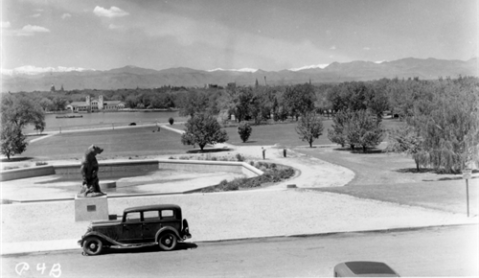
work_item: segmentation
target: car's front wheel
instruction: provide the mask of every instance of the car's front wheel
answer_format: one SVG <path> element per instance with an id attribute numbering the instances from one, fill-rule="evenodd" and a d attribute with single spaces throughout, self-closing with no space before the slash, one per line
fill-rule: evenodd
<path id="1" fill-rule="evenodd" d="M 174 249 L 176 247 L 177 243 L 177 239 L 175 235 L 171 232 L 165 232 L 160 235 L 158 240 L 158 244 L 161 250 L 166 251 L 170 251 Z"/>
<path id="2" fill-rule="evenodd" d="M 99 238 L 95 237 L 88 237 L 88 238 L 84 240 L 82 247 L 83 247 L 83 251 L 88 255 L 96 255 L 100 254 L 103 248 L 103 244 L 101 240 Z"/>

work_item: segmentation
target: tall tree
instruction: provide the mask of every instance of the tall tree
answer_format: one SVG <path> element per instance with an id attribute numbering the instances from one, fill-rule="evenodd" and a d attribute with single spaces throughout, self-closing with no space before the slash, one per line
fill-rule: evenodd
<path id="1" fill-rule="evenodd" d="M 322 118 L 314 112 L 310 112 L 304 114 L 300 117 L 296 131 L 300 137 L 301 140 L 308 142 L 309 146 L 312 147 L 312 143 L 322 134 L 323 129 L 323 125 Z"/>
<path id="2" fill-rule="evenodd" d="M 392 152 L 405 153 L 413 158 L 416 165 L 416 170 L 419 171 L 421 166 L 427 166 L 429 163 L 429 155 L 424 149 L 424 139 L 420 136 L 417 133 L 414 129 L 407 125 L 405 128 L 393 130 L 389 131 L 388 138 L 388 145 L 386 149 L 387 152 Z"/>
<path id="3" fill-rule="evenodd" d="M 287 87 L 283 97 L 284 102 L 289 111 L 290 115 L 298 120 L 300 115 L 314 110 L 315 95 L 312 84 L 301 84 Z"/>
<path id="4" fill-rule="evenodd" d="M 212 116 L 208 114 L 204 113 L 197 113 L 187 121 L 185 125 L 185 133 L 181 137 L 181 142 L 185 145 L 198 145 L 202 151 L 207 144 L 213 144 L 226 142 L 229 138 L 225 130 L 223 130 L 217 120 Z"/>
<path id="5" fill-rule="evenodd" d="M 24 152 L 27 145 L 26 138 L 23 133 L 23 129 L 26 125 L 30 124 L 34 126 L 35 130 L 43 131 L 45 127 L 45 122 L 43 110 L 38 102 L 34 102 L 28 98 L 21 95 L 17 96 L 11 95 L 6 95 L 2 97 L 1 108 L 1 152 L 9 158 L 16 154 L 20 154 Z"/>
<path id="6" fill-rule="evenodd" d="M 432 100 L 422 99 L 414 103 L 414 116 L 410 117 L 408 122 L 424 139 L 424 150 L 428 152 L 431 164 L 436 171 L 443 171 L 451 173 L 458 173 L 465 167 L 465 163 L 471 159 L 474 159 L 474 148 L 479 142 L 479 138 L 473 134 L 477 129 L 477 118 L 475 114 L 478 108 L 479 102 L 479 97 L 477 90 L 479 83 L 476 79 L 460 79 L 452 81 L 437 83 L 435 87 L 431 87 L 435 92 Z"/>
<path id="7" fill-rule="evenodd" d="M 2 97 L 2 107 L 1 111 L 2 119 L 2 125 L 7 123 L 11 123 L 20 129 L 23 129 L 26 125 L 31 124 L 38 130 L 43 131 L 45 126 L 45 119 L 43 110 L 38 102 L 35 102 L 30 99 L 26 97 L 21 96 L 6 95 Z"/>
<path id="8" fill-rule="evenodd" d="M 21 129 L 17 126 L 11 123 L 5 123 L 7 124 L 2 124 L 1 129 L 0 139 L 1 143 L 1 153 L 8 157 L 7 158 L 9 161 L 12 155 L 24 153 L 28 144 L 26 141 L 26 136 L 23 134 Z"/>
<path id="9" fill-rule="evenodd" d="M 360 146 L 365 153 L 367 148 L 371 148 L 377 146 L 381 142 L 384 132 L 384 131 L 381 127 L 380 121 L 378 121 L 377 116 L 373 114 L 366 110 L 361 110 L 353 112 L 352 117 L 346 126 L 346 134 L 347 142 L 352 146 Z"/>
<path id="10" fill-rule="evenodd" d="M 347 111 L 339 111 L 333 116 L 332 120 L 333 120 L 332 128 L 328 130 L 328 138 L 331 142 L 336 143 L 340 145 L 344 148 L 347 143 L 347 140 L 346 127 L 352 117 L 352 113 Z"/>

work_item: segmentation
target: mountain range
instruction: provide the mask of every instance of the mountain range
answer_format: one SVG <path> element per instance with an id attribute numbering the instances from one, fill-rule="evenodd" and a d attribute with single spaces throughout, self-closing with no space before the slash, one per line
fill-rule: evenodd
<path id="1" fill-rule="evenodd" d="M 452 60 L 405 58 L 397 60 L 382 62 L 356 61 L 344 63 L 335 62 L 328 65 L 320 65 L 280 71 L 266 71 L 247 68 L 238 70 L 230 70 L 218 69 L 207 71 L 181 67 L 159 70 L 128 66 L 104 71 L 72 68 L 52 68 L 48 71 L 35 70 L 35 75 L 25 71 L 2 72 L 2 92 L 17 92 L 22 91 L 49 90 L 53 86 L 67 90 L 80 89 L 111 89 L 134 88 L 155 88 L 167 85 L 174 86 L 197 87 L 203 87 L 207 84 L 215 84 L 221 86 L 233 82 L 239 85 L 254 85 L 257 79 L 259 84 L 278 85 L 284 85 L 310 82 L 314 83 L 375 80 L 383 78 L 405 78 L 436 79 L 440 77 L 479 76 L 478 59 L 474 58 L 466 61 Z"/>

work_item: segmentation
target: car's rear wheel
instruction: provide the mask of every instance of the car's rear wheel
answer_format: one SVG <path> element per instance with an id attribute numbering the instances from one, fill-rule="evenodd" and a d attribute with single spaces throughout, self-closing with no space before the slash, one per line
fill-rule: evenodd
<path id="1" fill-rule="evenodd" d="M 88 255 L 96 255 L 100 254 L 103 248 L 103 244 L 101 240 L 99 238 L 95 237 L 89 237 L 83 241 L 83 251 Z"/>
<path id="2" fill-rule="evenodd" d="M 177 239 L 175 235 L 171 232 L 165 232 L 160 235 L 158 240 L 158 244 L 161 250 L 166 251 L 170 251 L 174 249 L 176 247 L 177 243 Z"/>

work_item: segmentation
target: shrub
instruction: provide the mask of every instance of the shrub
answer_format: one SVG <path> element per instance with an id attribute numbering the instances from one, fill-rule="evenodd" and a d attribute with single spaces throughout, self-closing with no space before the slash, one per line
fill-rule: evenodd
<path id="1" fill-rule="evenodd" d="M 235 157 L 236 157 L 236 160 L 241 162 L 245 160 L 245 157 L 238 153 L 237 153 Z"/>
<path id="2" fill-rule="evenodd" d="M 174 118 L 170 117 L 168 120 L 169 124 L 172 125 L 173 125 L 174 121 Z"/>
<path id="3" fill-rule="evenodd" d="M 252 132 L 252 129 L 249 123 L 247 122 L 241 122 L 239 126 L 238 127 L 238 132 L 243 143 L 247 141 L 249 138 Z"/>

